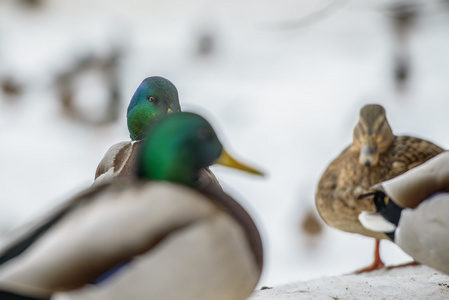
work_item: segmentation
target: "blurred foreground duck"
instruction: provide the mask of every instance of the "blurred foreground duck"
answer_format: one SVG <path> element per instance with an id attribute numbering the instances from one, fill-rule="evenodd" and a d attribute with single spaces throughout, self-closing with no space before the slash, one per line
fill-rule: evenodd
<path id="1" fill-rule="evenodd" d="M 164 117 L 170 112 L 177 112 L 181 111 L 177 90 L 174 84 L 165 78 L 157 76 L 153 76 L 143 80 L 132 97 L 127 110 L 127 123 L 131 141 L 126 141 L 115 144 L 109 149 L 99 164 L 96 171 L 95 178 L 96 184 L 115 177 L 120 176 L 134 175 L 136 172 L 136 155 L 139 151 L 141 140 L 145 137 L 145 133 L 159 120 Z"/>
<path id="2" fill-rule="evenodd" d="M 449 275 L 449 241 L 448 237 L 449 227 L 449 152 L 443 152 L 422 165 L 395 178 L 376 185 L 372 187 L 373 193 L 367 193 L 364 197 L 373 196 L 377 213 L 363 211 L 359 217 L 362 224 L 367 229 L 386 233 L 392 240 L 417 261 L 443 272 Z"/>
<path id="3" fill-rule="evenodd" d="M 362 226 L 358 219 L 359 214 L 363 211 L 375 211 L 375 207 L 372 201 L 365 199 L 358 200 L 358 196 L 367 192 L 373 185 L 395 177 L 423 163 L 443 151 L 443 149 L 428 141 L 410 136 L 395 136 L 387 120 L 384 107 L 372 103 L 361 108 L 359 120 L 353 131 L 353 142 L 336 159 L 332 161 L 324 172 L 318 184 L 315 199 L 318 212 L 324 221 L 330 226 L 347 232 L 356 233 L 375 238 L 376 244 L 373 264 L 355 272 L 362 272 L 374 270 L 384 266 L 379 254 L 379 247 L 380 239 L 390 239 L 385 233 L 372 231 Z"/>
<path id="4" fill-rule="evenodd" d="M 227 155 L 210 124 L 200 116 L 190 113 L 176 113 L 168 116 L 156 124 L 144 141 L 138 158 L 138 178 L 125 177 L 115 181 L 98 185 L 83 192 L 36 224 L 33 230 L 24 233 L 2 250 L 0 258 L 0 299 L 92 299 L 154 299 L 229 300 L 246 299 L 256 286 L 262 270 L 263 250 L 258 230 L 248 213 L 234 200 L 215 185 L 201 181 L 200 170 L 214 163 L 223 164 L 257 174 L 262 174 L 233 160 Z"/>

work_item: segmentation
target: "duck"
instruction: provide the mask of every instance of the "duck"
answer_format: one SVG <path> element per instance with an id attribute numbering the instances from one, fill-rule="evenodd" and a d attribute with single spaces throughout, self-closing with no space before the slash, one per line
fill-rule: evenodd
<path id="1" fill-rule="evenodd" d="M 152 76 L 144 79 L 136 90 L 131 99 L 127 109 L 127 125 L 131 140 L 117 143 L 111 146 L 101 160 L 96 169 L 94 183 L 96 184 L 122 176 L 134 176 L 136 172 L 136 159 L 141 143 L 144 138 L 147 131 L 160 119 L 172 112 L 180 112 L 181 110 L 177 88 L 172 82 L 165 78 L 160 76 Z"/>
<path id="2" fill-rule="evenodd" d="M 449 152 L 445 151 L 421 165 L 394 178 L 375 185 L 371 188 L 369 193 L 361 196 L 362 199 L 371 197 L 377 212 L 362 211 L 359 216 L 360 223 L 367 229 L 384 233 L 416 261 L 431 267 L 449 275 L 449 241 L 446 236 L 449 229 L 449 174 Z"/>
<path id="3" fill-rule="evenodd" d="M 225 165 L 258 175 L 263 173 L 232 158 L 224 149 L 215 132 L 207 120 L 197 114 L 185 112 L 171 114 L 157 122 L 143 142 L 137 161 L 138 178 L 124 177 L 88 188 L 77 195 L 39 221 L 34 227 L 0 251 L 0 299 L 120 299 L 233 300 L 246 299 L 253 291 L 260 277 L 263 266 L 263 245 L 258 228 L 248 212 L 235 200 L 215 185 L 203 180 L 200 174 L 201 169 L 215 163 Z"/>
<path id="4" fill-rule="evenodd" d="M 362 235 L 376 239 L 373 263 L 367 267 L 356 271 L 355 273 L 366 272 L 385 267 L 379 252 L 380 243 L 382 239 L 391 240 L 385 233 L 373 231 L 363 227 L 358 218 L 359 214 L 363 211 L 375 211 L 375 207 L 372 201 L 365 199 L 358 200 L 359 195 L 366 193 L 373 185 L 395 177 L 421 164 L 442 152 L 442 148 L 431 142 L 417 137 L 409 136 L 395 136 L 386 117 L 386 112 L 384 107 L 378 104 L 367 104 L 361 108 L 358 121 L 353 130 L 353 142 L 339 154 L 326 168 L 320 178 L 316 189 L 315 198 L 316 207 L 321 217 L 327 225 L 343 231 Z"/>

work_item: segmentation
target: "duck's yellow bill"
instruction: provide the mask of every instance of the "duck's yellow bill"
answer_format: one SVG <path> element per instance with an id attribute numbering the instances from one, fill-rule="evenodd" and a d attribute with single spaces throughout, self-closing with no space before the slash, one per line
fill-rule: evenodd
<path id="1" fill-rule="evenodd" d="M 245 165 L 239 162 L 228 154 L 223 148 L 223 150 L 221 155 L 215 162 L 215 164 L 219 164 L 225 166 L 237 169 L 261 176 L 264 176 L 264 173 L 251 167 Z"/>
<path id="2" fill-rule="evenodd" d="M 168 109 L 167 113 L 174 113 L 174 111 L 169 108 Z"/>

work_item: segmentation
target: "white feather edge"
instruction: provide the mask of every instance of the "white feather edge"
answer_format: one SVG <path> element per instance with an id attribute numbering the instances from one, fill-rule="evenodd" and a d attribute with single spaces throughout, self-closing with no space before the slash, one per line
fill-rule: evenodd
<path id="1" fill-rule="evenodd" d="M 114 172 L 114 167 L 111 167 L 108 171 L 102 174 L 97 178 L 96 178 L 91 187 L 93 187 L 104 183 L 111 180 L 115 177 L 116 177 L 118 173 L 120 170 L 117 172 Z"/>
<path id="2" fill-rule="evenodd" d="M 393 224 L 386 220 L 381 214 L 374 212 L 367 211 L 363 211 L 359 214 L 358 218 L 360 222 L 366 229 L 371 230 L 377 232 L 392 232 L 396 229 L 396 225 Z"/>

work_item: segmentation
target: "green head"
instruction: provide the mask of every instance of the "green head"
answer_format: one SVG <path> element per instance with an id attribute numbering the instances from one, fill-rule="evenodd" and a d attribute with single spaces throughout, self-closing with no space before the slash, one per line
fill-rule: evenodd
<path id="1" fill-rule="evenodd" d="M 192 186 L 197 181 L 199 172 L 203 168 L 207 167 L 215 163 L 225 164 L 231 166 L 251 172 L 260 174 L 260 172 L 245 166 L 232 159 L 230 164 L 230 158 L 223 149 L 222 145 L 210 124 L 202 117 L 193 113 L 175 113 L 168 116 L 156 124 L 149 132 L 147 137 L 143 142 L 140 152 L 138 171 L 139 176 L 152 180 L 163 180 L 181 183 Z"/>
<path id="2" fill-rule="evenodd" d="M 127 123 L 130 134 L 132 140 L 139 140 L 144 138 L 147 131 L 156 121 L 166 116 L 169 111 L 177 112 L 181 111 L 179 102 L 177 89 L 170 81 L 162 77 L 154 76 L 144 79 L 137 89 L 132 98 L 127 110 Z"/>

